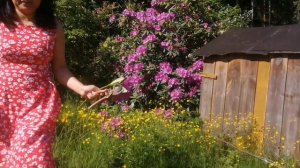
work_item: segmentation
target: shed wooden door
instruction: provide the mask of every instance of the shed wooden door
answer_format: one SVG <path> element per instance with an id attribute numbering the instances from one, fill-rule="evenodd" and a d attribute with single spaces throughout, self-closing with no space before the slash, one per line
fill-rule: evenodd
<path id="1" fill-rule="evenodd" d="M 271 151 L 277 154 L 293 155 L 300 159 L 300 67 L 300 55 L 288 55 L 280 54 L 267 56 L 255 55 L 248 56 L 232 54 L 233 55 L 219 57 L 213 56 L 206 61 L 204 68 L 203 73 L 211 73 L 217 75 L 217 79 L 203 78 L 200 106 L 200 111 L 202 119 L 209 121 L 217 118 L 221 118 L 223 127 L 226 127 L 226 119 L 229 118 L 239 120 L 246 118 L 250 115 L 253 115 L 257 126 L 262 130 L 262 134 L 259 139 L 262 141 L 265 134 L 265 146 Z M 274 144 L 266 144 L 272 142 Z"/>

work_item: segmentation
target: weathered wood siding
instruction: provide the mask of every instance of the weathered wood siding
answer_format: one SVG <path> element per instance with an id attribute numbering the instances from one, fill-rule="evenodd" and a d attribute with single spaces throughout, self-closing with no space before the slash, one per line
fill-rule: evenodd
<path id="1" fill-rule="evenodd" d="M 268 56 L 248 56 L 235 54 L 226 56 L 226 59 L 217 57 L 211 57 L 209 62 L 205 63 L 204 69 L 204 73 L 214 74 L 217 75 L 217 79 L 203 78 L 200 108 L 201 115 L 204 120 L 210 120 L 216 117 L 228 117 L 239 120 L 245 118 L 250 114 L 254 116 L 257 127 L 264 131 L 260 138 L 262 141 L 265 134 L 265 147 L 270 148 L 271 146 L 275 149 L 267 149 L 277 155 L 282 154 L 295 156 L 300 160 L 300 88 L 300 55 L 290 55 L 276 54 Z"/>
<path id="2" fill-rule="evenodd" d="M 201 118 L 205 120 L 210 120 L 211 110 L 212 101 L 213 87 L 213 80 L 212 80 L 208 78 L 204 78 L 202 81 L 201 88 L 201 97 L 202 97 L 200 101 L 200 109 L 202 109 L 201 112 Z M 215 64 L 214 59 L 211 59 L 207 58 L 203 68 L 203 72 L 214 74 L 215 70 Z"/>
<path id="3" fill-rule="evenodd" d="M 283 57 L 275 58 L 271 59 L 270 83 L 269 85 L 268 96 L 266 116 L 266 127 L 270 129 L 266 131 L 266 141 L 265 146 L 272 152 L 276 155 L 278 156 L 281 148 L 281 134 L 283 115 L 284 104 L 286 84 L 286 80 L 288 63 L 288 58 L 283 55 L 281 56 Z M 276 146 L 278 148 L 271 149 L 272 146 Z"/>
<path id="4" fill-rule="evenodd" d="M 223 117 L 224 111 L 224 107 L 226 86 L 227 72 L 228 66 L 228 62 L 227 60 L 223 60 L 221 61 L 217 61 L 215 67 L 215 73 L 217 76 L 217 80 L 214 81 L 213 86 L 212 101 L 212 105 L 211 112 L 213 117 L 220 116 L 218 117 Z"/>
<path id="5" fill-rule="evenodd" d="M 286 152 L 287 155 L 292 155 L 296 154 L 296 155 L 300 160 L 299 153 L 299 142 L 297 145 L 297 142 L 300 138 L 300 91 L 299 87 L 300 81 L 300 59 L 290 58 L 289 57 L 288 64 L 287 75 L 285 95 L 284 106 L 283 117 L 282 130 L 281 134 L 283 138 L 282 143 L 286 149 L 282 152 Z"/>

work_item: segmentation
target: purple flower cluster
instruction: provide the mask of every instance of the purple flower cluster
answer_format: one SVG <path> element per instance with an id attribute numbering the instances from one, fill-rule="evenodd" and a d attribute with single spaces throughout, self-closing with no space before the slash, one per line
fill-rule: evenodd
<path id="1" fill-rule="evenodd" d="M 115 22 L 116 18 L 116 15 L 111 15 L 109 19 L 110 24 L 111 23 Z"/>
<path id="2" fill-rule="evenodd" d="M 114 117 L 113 119 L 112 117 L 110 124 L 112 129 L 114 129 L 114 130 L 120 127 L 123 123 L 123 119 L 119 117 Z"/>
<path id="3" fill-rule="evenodd" d="M 131 90 L 134 88 L 135 88 L 141 84 L 143 82 L 144 78 L 142 76 L 136 75 L 131 75 L 133 76 L 128 76 L 124 82 L 123 81 L 123 85 L 126 89 Z"/>
<path id="4" fill-rule="evenodd" d="M 139 33 L 139 31 L 135 29 L 130 32 L 130 36 L 136 37 Z"/>
<path id="5" fill-rule="evenodd" d="M 179 101 L 184 95 L 183 90 L 181 88 L 177 88 L 173 90 L 169 93 L 172 101 Z"/>
<path id="6" fill-rule="evenodd" d="M 178 101 L 183 98 L 186 97 L 192 97 L 197 94 L 199 87 L 200 87 L 201 77 L 198 73 L 199 71 L 203 66 L 203 62 L 199 60 L 194 63 L 191 68 L 187 69 L 181 67 L 177 68 L 174 72 L 173 71 L 171 64 L 168 62 L 163 62 L 159 64 L 160 69 L 159 71 L 155 76 L 155 81 L 158 83 L 162 84 L 166 84 L 170 90 L 169 91 L 169 97 L 170 95 L 172 101 Z M 181 87 L 182 84 L 187 84 L 191 87 L 190 88 L 189 90 L 183 90 Z M 174 74 L 172 73 L 176 73 L 175 74 L 178 77 L 170 77 L 174 75 Z"/>
<path id="7" fill-rule="evenodd" d="M 167 83 L 169 79 L 168 75 L 172 73 L 173 69 L 172 71 L 172 67 L 170 63 L 168 62 L 163 62 L 159 64 L 160 68 L 160 71 L 156 74 L 155 79 L 158 82 L 163 83 Z"/>
<path id="8" fill-rule="evenodd" d="M 173 70 L 172 71 L 172 67 L 170 63 L 168 62 L 163 62 L 159 64 L 160 67 L 160 71 L 164 73 L 165 74 L 171 74 Z"/>
<path id="9" fill-rule="evenodd" d="M 155 81 L 162 83 L 167 83 L 169 79 L 168 75 L 162 72 L 158 72 L 155 77 Z"/>
<path id="10" fill-rule="evenodd" d="M 178 79 L 176 78 L 170 78 L 168 82 L 168 85 L 170 88 L 175 87 L 179 85 L 180 85 L 180 83 Z"/>
<path id="11" fill-rule="evenodd" d="M 157 108 L 155 113 L 157 116 L 161 116 L 166 119 L 172 119 L 174 115 L 174 111 L 172 109 L 168 109 L 166 110 L 161 108 Z"/>
<path id="12" fill-rule="evenodd" d="M 101 127 L 102 131 L 112 136 L 116 136 L 121 139 L 122 139 L 126 138 L 127 134 L 122 127 L 124 123 L 124 120 L 120 117 L 116 117 L 108 118 L 108 114 L 107 116 L 103 122 L 101 122 Z M 100 115 L 102 115 L 101 113 Z"/>
<path id="13" fill-rule="evenodd" d="M 191 72 L 190 71 L 185 69 L 181 67 L 180 67 L 175 70 L 177 75 L 180 77 L 185 79 L 191 76 Z"/>
<path id="14" fill-rule="evenodd" d="M 173 13 L 168 13 L 165 12 L 161 13 L 157 16 L 156 21 L 161 25 L 162 25 L 167 21 L 174 19 L 175 19 L 176 15 Z"/>
<path id="15" fill-rule="evenodd" d="M 171 42 L 169 41 L 162 41 L 160 46 L 162 47 L 160 48 L 168 49 L 166 50 L 172 51 L 174 47 L 173 46 Z"/>
<path id="16" fill-rule="evenodd" d="M 195 61 L 192 66 L 192 70 L 195 71 L 203 70 L 202 69 L 204 64 L 202 60 L 197 60 L 199 61 Z"/>
<path id="17" fill-rule="evenodd" d="M 209 24 L 205 22 L 205 23 L 202 24 L 203 28 L 207 30 L 207 32 L 211 32 L 212 30 L 212 29 L 209 25 Z"/>
<path id="18" fill-rule="evenodd" d="M 145 45 L 152 42 L 156 41 L 157 39 L 156 35 L 152 34 L 151 34 L 147 36 L 143 39 L 143 44 Z"/>
<path id="19" fill-rule="evenodd" d="M 141 55 L 135 53 L 130 55 L 127 57 L 128 64 L 129 63 L 131 63 L 138 62 L 141 57 Z"/>
<path id="20" fill-rule="evenodd" d="M 193 86 L 187 94 L 188 97 L 192 97 L 196 95 L 199 90 L 199 87 L 195 86 L 194 87 Z"/>
<path id="21" fill-rule="evenodd" d="M 129 9 L 125 9 L 122 13 L 123 17 L 127 17 L 130 24 L 126 23 L 126 31 L 129 30 L 128 38 L 125 42 L 120 44 L 121 46 L 132 45 L 133 49 L 127 52 L 128 48 L 124 47 L 125 51 L 120 54 L 122 59 L 121 61 L 123 66 L 126 79 L 123 84 L 130 92 L 134 92 L 143 96 L 155 89 L 164 89 L 163 93 L 158 91 L 157 96 L 160 94 L 174 102 L 180 101 L 187 98 L 195 98 L 195 96 L 199 91 L 201 80 L 199 73 L 203 68 L 203 60 L 196 60 L 190 67 L 188 64 L 193 58 L 186 57 L 186 54 L 193 49 L 186 45 L 191 35 L 188 29 L 186 34 L 183 28 L 184 33 L 176 30 L 181 27 L 186 28 L 186 26 L 178 26 L 177 22 L 180 23 L 184 22 L 193 25 L 197 22 L 203 23 L 199 29 L 209 31 L 211 27 L 208 23 L 204 22 L 196 13 L 192 15 L 189 13 L 184 14 L 180 12 L 173 13 L 170 11 L 178 11 L 177 8 L 181 11 L 186 10 L 188 11 L 189 4 L 183 1 L 175 3 L 174 10 L 164 10 L 164 8 L 169 9 L 168 4 L 169 1 L 172 6 L 174 1 L 164 0 L 151 0 L 151 7 L 141 11 L 136 11 Z M 111 15 L 110 22 L 114 22 L 115 17 Z M 164 112 L 168 117 L 172 114 L 168 112 Z M 120 36 L 119 42 L 125 41 Z M 187 61 L 178 62 L 182 58 Z M 123 56 L 125 52 L 128 56 Z M 170 60 L 170 62 L 164 61 L 162 60 Z M 199 23 L 196 24 L 199 28 Z M 172 59 L 174 58 L 180 58 L 180 59 Z"/>
<path id="22" fill-rule="evenodd" d="M 129 64 L 125 65 L 125 68 L 124 69 L 126 74 L 130 75 L 131 74 L 136 74 L 136 75 L 140 73 L 143 69 L 144 67 L 144 63 L 139 63 L 135 64 Z"/>
<path id="23" fill-rule="evenodd" d="M 160 32 L 164 23 L 173 19 L 175 19 L 176 15 L 173 13 L 169 12 L 164 12 L 160 13 L 154 8 L 147 8 L 146 11 L 139 11 L 137 12 L 127 9 L 124 10 L 123 13 L 124 16 L 131 17 L 136 19 L 140 22 L 142 23 L 146 23 L 148 26 L 152 27 L 155 31 Z M 136 31 L 139 29 L 134 29 L 131 34 L 133 35 L 131 36 L 136 36 L 138 32 Z"/>
<path id="24" fill-rule="evenodd" d="M 142 45 L 141 45 L 139 46 L 138 46 L 136 50 L 136 54 L 142 56 L 146 55 L 148 50 L 146 46 Z"/>
<path id="25" fill-rule="evenodd" d="M 137 16 L 136 15 L 135 11 L 129 9 L 125 9 L 122 14 L 125 16 L 133 17 Z"/>
<path id="26" fill-rule="evenodd" d="M 167 119 L 171 119 L 172 118 L 174 114 L 173 110 L 169 109 L 165 111 L 164 114 L 165 118 Z"/>

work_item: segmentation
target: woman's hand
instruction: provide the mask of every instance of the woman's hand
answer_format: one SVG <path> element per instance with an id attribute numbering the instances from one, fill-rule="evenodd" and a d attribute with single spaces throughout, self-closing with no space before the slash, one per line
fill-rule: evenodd
<path id="1" fill-rule="evenodd" d="M 102 90 L 97 87 L 98 86 L 92 85 L 85 85 L 83 86 L 82 86 L 81 90 L 80 95 L 82 98 L 91 100 L 96 98 L 100 98 L 104 97 L 109 94 L 109 90 L 108 89 L 104 89 Z"/>

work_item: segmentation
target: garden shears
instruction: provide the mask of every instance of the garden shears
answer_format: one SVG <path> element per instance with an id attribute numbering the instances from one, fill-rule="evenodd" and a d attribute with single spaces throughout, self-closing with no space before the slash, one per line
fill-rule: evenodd
<path id="1" fill-rule="evenodd" d="M 123 88 L 122 84 L 125 79 L 124 77 L 120 77 L 116 79 L 109 84 L 100 88 L 100 90 L 107 89 L 109 89 L 109 93 L 105 96 L 96 101 L 87 108 L 90 109 L 96 105 L 112 97 L 112 96 L 116 96 L 124 93 L 127 93 L 128 91 L 124 86 Z M 97 92 L 95 93 L 97 94 L 101 93 L 99 92 L 101 91 Z"/>

